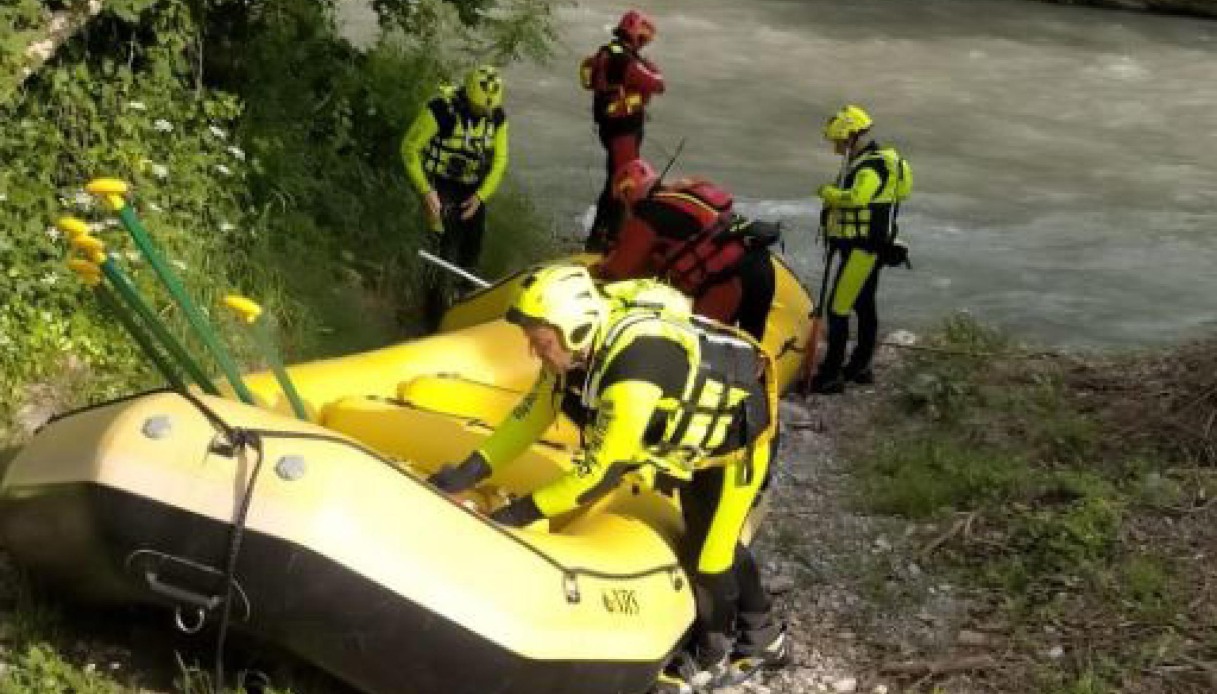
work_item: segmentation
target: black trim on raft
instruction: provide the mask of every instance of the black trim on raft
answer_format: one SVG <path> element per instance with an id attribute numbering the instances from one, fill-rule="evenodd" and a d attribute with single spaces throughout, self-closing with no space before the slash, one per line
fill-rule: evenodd
<path id="1" fill-rule="evenodd" d="M 280 646 L 365 691 L 386 694 L 639 694 L 649 689 L 663 662 L 531 660 L 407 599 L 323 555 L 274 536 L 247 529 L 234 575 L 250 611 L 236 610 L 232 627 Z M 225 554 L 231 525 L 130 493 L 89 483 L 44 487 L 39 495 L 7 499 L 0 509 L 4 540 L 21 561 L 76 592 L 108 600 L 175 606 L 171 595 L 207 595 L 224 592 L 213 563 Z M 150 579 L 146 563 L 127 561 L 141 552 L 172 558 Z M 184 611 L 194 616 L 197 604 Z"/>
<path id="2" fill-rule="evenodd" d="M 124 403 L 150 395 L 179 392 L 172 388 L 166 386 L 132 393 L 105 401 L 94 403 L 51 416 L 44 424 L 36 429 L 34 433 L 38 433 L 51 424 L 68 417 L 86 413 L 112 405 Z"/>

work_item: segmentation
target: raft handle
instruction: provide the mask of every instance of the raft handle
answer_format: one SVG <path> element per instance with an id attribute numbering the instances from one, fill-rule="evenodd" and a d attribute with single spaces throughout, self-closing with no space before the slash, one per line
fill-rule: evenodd
<path id="1" fill-rule="evenodd" d="M 200 607 L 196 608 L 195 617 L 195 623 L 188 626 L 183 619 L 182 604 L 175 607 L 175 627 L 185 634 L 192 635 L 201 631 L 206 622 L 206 611 Z"/>
<path id="2" fill-rule="evenodd" d="M 144 574 L 148 586 L 152 591 L 178 602 L 197 607 L 201 610 L 210 611 L 219 606 L 223 599 L 221 596 L 209 596 L 162 582 L 154 570 L 148 569 Z"/>
<path id="3" fill-rule="evenodd" d="M 577 576 L 572 573 L 565 574 L 563 583 L 565 591 L 567 602 L 575 605 L 581 601 L 581 595 L 577 581 Z"/>
<path id="4" fill-rule="evenodd" d="M 676 568 L 672 568 L 670 571 L 670 575 L 674 589 L 678 592 L 682 591 L 684 587 L 684 581 L 680 571 Z"/>

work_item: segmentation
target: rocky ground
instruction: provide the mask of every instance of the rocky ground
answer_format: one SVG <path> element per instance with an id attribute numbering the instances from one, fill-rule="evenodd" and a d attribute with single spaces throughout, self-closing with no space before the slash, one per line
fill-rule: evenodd
<path id="1" fill-rule="evenodd" d="M 881 386 L 856 387 L 843 396 L 792 398 L 783 403 L 784 434 L 781 461 L 771 499 L 770 516 L 759 545 L 770 576 L 770 587 L 795 639 L 793 666 L 725 691 L 729 694 L 798 694 L 828 692 L 868 692 L 876 694 L 913 690 L 941 669 L 959 669 L 984 663 L 927 659 L 930 653 L 943 657 L 958 641 L 978 643 L 985 635 L 960 629 L 968 606 L 955 587 L 928 575 L 919 564 L 926 529 L 899 519 L 864 515 L 856 509 L 849 481 L 850 469 L 839 448 L 850 427 L 865 417 L 879 395 Z M 959 677 L 943 692 L 973 692 L 964 677 Z"/>

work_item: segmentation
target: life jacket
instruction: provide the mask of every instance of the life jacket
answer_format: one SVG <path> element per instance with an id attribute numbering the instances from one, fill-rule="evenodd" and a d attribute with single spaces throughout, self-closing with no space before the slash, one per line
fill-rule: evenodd
<path id="1" fill-rule="evenodd" d="M 637 214 L 650 224 L 657 235 L 654 266 L 655 274 L 691 296 L 698 297 L 711 287 L 733 276 L 745 256 L 755 248 L 768 246 L 777 240 L 779 232 L 775 226 L 749 220 L 733 213 L 733 197 L 729 192 L 706 181 L 692 180 L 656 190 L 648 199 L 636 207 Z M 655 206 L 667 207 L 666 213 Z"/>
<path id="2" fill-rule="evenodd" d="M 648 101 L 650 95 L 638 90 L 631 90 L 624 83 L 624 77 L 630 62 L 637 59 L 633 51 L 618 40 L 613 40 L 598 49 L 596 53 L 584 58 L 580 65 L 580 80 L 584 89 L 595 91 L 594 111 L 597 118 L 620 119 L 640 114 Z"/>
<path id="3" fill-rule="evenodd" d="M 826 231 L 829 238 L 857 243 L 873 251 L 880 251 L 894 241 L 899 203 L 910 196 L 913 184 L 911 167 L 894 148 L 880 146 L 872 141 L 851 163 L 841 186 L 845 190 L 852 188 L 859 173 L 866 169 L 875 172 L 881 180 L 880 188 L 868 204 L 860 207 L 834 207 L 827 210 Z"/>
<path id="4" fill-rule="evenodd" d="M 454 87 L 443 87 L 439 96 L 431 100 L 428 105 L 438 125 L 438 131 L 423 151 L 423 168 L 428 175 L 467 185 L 477 185 L 490 169 L 493 159 L 495 134 L 505 125 L 506 115 L 500 107 L 485 115 L 474 114 L 469 108 L 464 98 Z"/>
<path id="5" fill-rule="evenodd" d="M 694 471 L 722 463 L 721 456 L 749 447 L 773 423 L 772 408 L 777 399 L 771 360 L 757 343 L 741 331 L 694 316 L 688 298 L 655 280 L 635 280 L 609 284 L 605 289 L 611 305 L 609 317 L 593 349 L 591 366 L 583 374 L 577 393 L 583 410 L 593 413 L 600 405 L 601 382 L 618 357 L 639 338 L 660 338 L 677 344 L 687 359 L 687 373 L 679 397 L 666 397 L 658 404 L 645 440 L 645 461 L 677 479 L 689 479 Z"/>

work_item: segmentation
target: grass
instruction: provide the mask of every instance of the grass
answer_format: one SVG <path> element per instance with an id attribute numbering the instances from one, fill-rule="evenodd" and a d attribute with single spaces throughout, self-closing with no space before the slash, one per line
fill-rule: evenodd
<path id="1" fill-rule="evenodd" d="M 1217 550 L 1212 433 L 1202 428 L 1217 413 L 1216 390 L 1217 343 L 1184 346 L 1172 353 L 1087 358 L 1026 352 L 1001 335 L 962 316 L 950 319 L 930 341 L 938 351 L 917 352 L 903 363 L 889 394 L 869 422 L 857 423 L 848 452 L 855 466 L 858 500 L 868 511 L 939 523 L 938 533 L 954 524 L 957 530 L 933 553 L 931 568 L 972 589 L 976 617 L 1010 624 L 1012 650 L 990 684 L 1003 691 L 1037 691 L 1062 693 L 1212 691 L 1217 653 L 1217 573 L 1210 559 Z M 1045 654 L 1046 640 L 1063 646 L 1060 659 Z"/>

